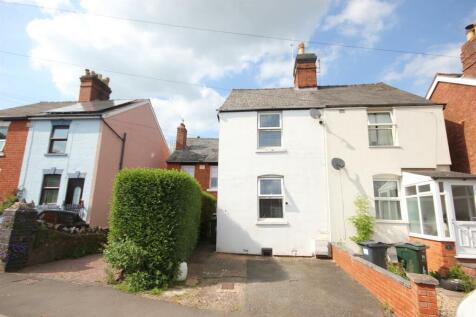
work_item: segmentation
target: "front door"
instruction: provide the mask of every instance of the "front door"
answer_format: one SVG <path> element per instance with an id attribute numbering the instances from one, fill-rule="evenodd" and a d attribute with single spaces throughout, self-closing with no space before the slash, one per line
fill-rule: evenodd
<path id="1" fill-rule="evenodd" d="M 84 182 L 84 178 L 70 178 L 68 182 L 67 192 L 66 194 L 65 205 L 68 206 L 76 206 L 80 205 L 82 198 Z"/>
<path id="2" fill-rule="evenodd" d="M 457 256 L 464 257 L 466 256 L 471 258 L 476 257 L 476 208 L 474 191 L 474 187 L 471 185 L 452 185 L 452 192 L 455 216 L 455 237 Z"/>

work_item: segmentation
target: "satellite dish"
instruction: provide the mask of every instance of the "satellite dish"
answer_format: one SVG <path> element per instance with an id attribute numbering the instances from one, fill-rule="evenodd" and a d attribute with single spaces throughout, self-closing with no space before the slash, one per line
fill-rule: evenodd
<path id="1" fill-rule="evenodd" d="M 333 158 L 331 162 L 332 165 L 334 169 L 339 170 L 345 167 L 345 161 L 339 158 Z"/>
<path id="2" fill-rule="evenodd" d="M 322 114 L 320 110 L 315 108 L 311 108 L 313 109 L 310 109 L 310 116 L 315 119 L 319 119 L 321 118 Z"/>

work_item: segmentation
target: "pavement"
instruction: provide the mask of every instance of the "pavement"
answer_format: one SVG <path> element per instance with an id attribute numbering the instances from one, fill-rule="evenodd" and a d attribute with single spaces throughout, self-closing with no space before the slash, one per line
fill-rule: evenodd
<path id="1" fill-rule="evenodd" d="M 318 260 L 314 258 L 274 257 L 249 256 L 215 253 L 212 248 L 200 248 L 190 260 L 189 274 L 198 284 L 170 290 L 159 297 L 127 294 L 103 283 L 104 265 L 100 256 L 93 256 L 76 259 L 59 261 L 28 268 L 20 273 L 10 273 L 0 274 L 0 313 L 9 317 L 38 316 L 50 317 L 59 316 L 241 316 L 323 316 L 382 316 L 383 312 L 380 304 L 368 291 L 353 280 L 330 260 Z"/>

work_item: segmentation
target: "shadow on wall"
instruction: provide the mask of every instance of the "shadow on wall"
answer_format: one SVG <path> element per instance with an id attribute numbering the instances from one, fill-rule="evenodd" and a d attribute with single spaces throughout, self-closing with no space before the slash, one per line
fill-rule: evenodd
<path id="1" fill-rule="evenodd" d="M 452 170 L 460 172 L 470 173 L 470 164 L 468 158 L 468 152 L 465 137 L 464 125 L 464 121 L 461 123 L 445 120 L 446 127 L 450 153 L 452 165 Z"/>
<path id="2" fill-rule="evenodd" d="M 408 233 L 407 224 L 400 224 L 380 223 L 376 223 L 374 228 L 374 232 L 373 239 L 377 241 L 388 243 L 392 243 L 403 242 L 408 240 Z"/>
<path id="3" fill-rule="evenodd" d="M 349 142 L 347 140 L 336 134 L 330 129 L 328 125 L 325 125 L 326 132 L 330 135 L 334 136 L 336 138 L 342 142 L 343 143 L 344 143 L 347 148 L 351 150 L 355 150 L 355 147 Z"/>

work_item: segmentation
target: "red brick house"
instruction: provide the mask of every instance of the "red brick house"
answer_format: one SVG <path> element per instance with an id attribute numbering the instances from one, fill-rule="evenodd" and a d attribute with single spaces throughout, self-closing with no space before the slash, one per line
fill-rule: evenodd
<path id="1" fill-rule="evenodd" d="M 434 102 L 445 105 L 444 115 L 453 171 L 467 173 L 476 174 L 476 22 L 466 26 L 466 41 L 461 48 L 462 73 L 454 74 L 437 73 L 429 89 L 426 98 Z M 454 200 L 454 216 L 455 221 L 451 223 L 454 234 L 454 240 L 440 241 L 418 240 L 430 246 L 427 252 L 429 268 L 447 268 L 459 262 L 470 273 L 476 276 L 476 207 L 473 199 L 462 199 L 466 197 L 473 197 L 476 188 L 468 187 L 462 197 L 456 188 L 452 188 Z M 469 217 L 463 217 L 465 209 L 470 211 Z M 458 254 L 466 250 L 466 256 Z M 475 176 L 469 174 L 466 179 Z"/>
<path id="2" fill-rule="evenodd" d="M 187 138 L 187 130 L 183 122 L 177 128 L 177 132 L 175 149 L 167 160 L 167 168 L 181 170 L 193 176 L 199 183 L 203 191 L 207 191 L 216 196 L 217 196 L 218 178 L 218 138 L 203 138 L 199 137 L 193 138 Z"/>

